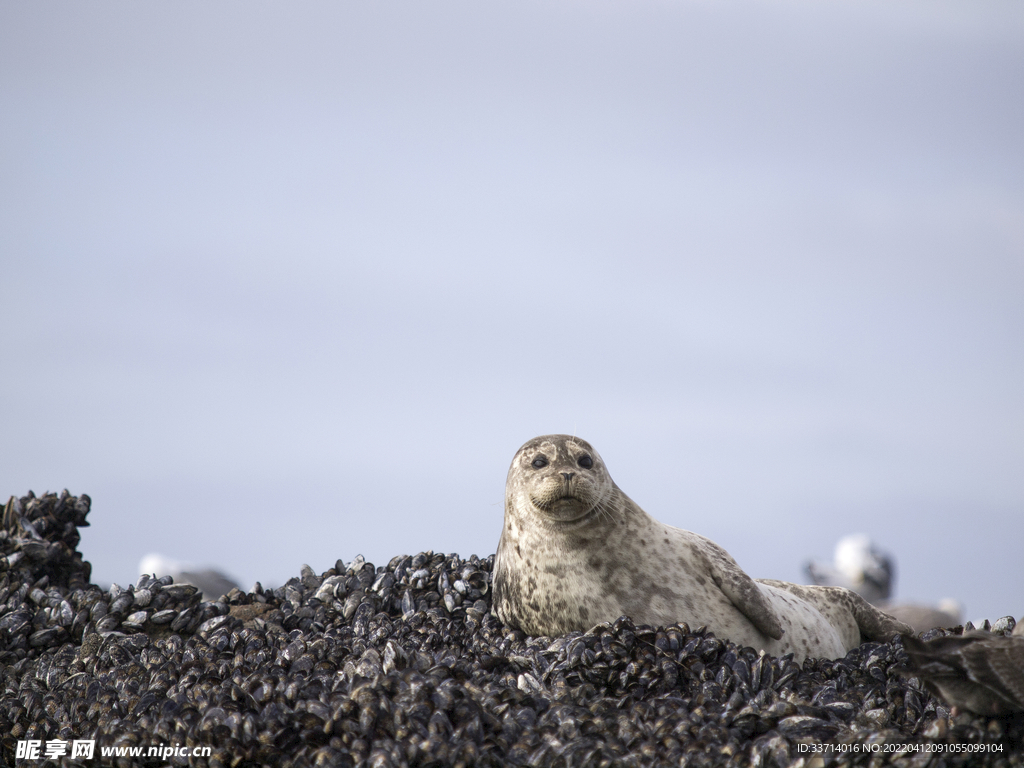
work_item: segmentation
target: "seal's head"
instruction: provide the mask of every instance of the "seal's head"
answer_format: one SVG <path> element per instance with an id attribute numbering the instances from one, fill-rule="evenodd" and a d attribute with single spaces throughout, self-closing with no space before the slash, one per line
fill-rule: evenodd
<path id="1" fill-rule="evenodd" d="M 521 514 L 526 513 L 542 524 L 554 526 L 583 523 L 602 511 L 602 506 L 609 498 L 615 487 L 599 454 L 585 440 L 567 435 L 545 435 L 530 440 L 519 449 L 512 462 L 506 483 L 506 506 L 508 511 L 518 510 Z"/>
<path id="2" fill-rule="evenodd" d="M 528 441 L 515 454 L 507 477 L 504 524 L 493 567 L 493 611 L 502 621 L 533 635 L 555 635 L 592 626 L 598 613 L 616 618 L 624 612 L 617 606 L 602 613 L 602 596 L 609 590 L 601 574 L 615 570 L 619 550 L 606 551 L 613 527 L 622 524 L 629 500 L 616 488 L 600 456 L 587 441 L 567 435 L 544 435 Z"/>

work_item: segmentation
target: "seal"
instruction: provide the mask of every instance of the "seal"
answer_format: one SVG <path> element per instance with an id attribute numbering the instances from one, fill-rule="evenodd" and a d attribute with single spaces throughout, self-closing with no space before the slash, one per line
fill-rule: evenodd
<path id="1" fill-rule="evenodd" d="M 842 587 L 807 586 L 750 578 L 724 549 L 701 535 L 660 523 L 645 512 L 616 486 L 599 454 L 587 441 L 569 435 L 546 435 L 529 441 L 515 454 L 507 477 L 504 524 L 493 569 L 493 606 L 498 619 L 531 635 L 556 636 L 627 616 L 638 623 L 659 626 L 685 621 L 692 627 L 704 625 L 719 637 L 775 655 L 793 653 L 798 662 L 807 657 L 840 658 L 864 639 L 887 641 L 894 635 L 911 633 L 911 628 L 881 612 L 855 593 Z"/>

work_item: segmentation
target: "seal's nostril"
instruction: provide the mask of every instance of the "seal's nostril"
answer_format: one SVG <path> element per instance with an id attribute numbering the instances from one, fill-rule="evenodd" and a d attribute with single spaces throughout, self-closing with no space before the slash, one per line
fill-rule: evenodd
<path id="1" fill-rule="evenodd" d="M 561 473 L 566 480 L 571 480 L 575 473 L 569 472 L 565 472 Z"/>

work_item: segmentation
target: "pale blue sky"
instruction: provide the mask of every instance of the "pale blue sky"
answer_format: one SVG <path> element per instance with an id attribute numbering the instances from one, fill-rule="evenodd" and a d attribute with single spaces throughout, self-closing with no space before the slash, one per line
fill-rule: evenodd
<path id="1" fill-rule="evenodd" d="M 866 2 L 641 2 L 447 3 L 0 3 L 0 356 L 0 494 L 67 489 L 95 499 L 81 547 L 98 581 L 128 583 L 147 551 L 220 566 L 244 582 L 282 583 L 307 562 L 319 571 L 361 553 L 376 562 L 425 549 L 490 555 L 500 534 L 505 473 L 517 447 L 536 434 L 574 431 L 599 449 L 619 485 L 657 519 L 715 538 L 753 575 L 798 580 L 807 558 L 828 559 L 840 535 L 863 530 L 898 559 L 897 595 L 926 602 L 956 597 L 973 617 L 1024 613 L 1024 397 L 1024 8 L 1016 3 Z"/>

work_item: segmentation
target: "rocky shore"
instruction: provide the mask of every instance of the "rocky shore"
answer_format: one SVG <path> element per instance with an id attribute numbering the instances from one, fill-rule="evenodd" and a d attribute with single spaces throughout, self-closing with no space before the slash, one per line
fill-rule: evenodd
<path id="1" fill-rule="evenodd" d="M 530 638 L 503 625 L 489 613 L 492 559 L 430 553 L 396 557 L 381 567 L 357 559 L 317 575 L 308 568 L 277 590 L 234 591 L 220 600 L 203 602 L 195 588 L 150 578 L 105 591 L 90 582 L 90 566 L 76 550 L 91 500 L 66 493 L 9 500 L 0 527 L 0 765 L 402 766 L 500 766 L 793 765 L 1024 766 L 1024 721 L 1020 716 L 994 719 L 962 714 L 955 718 L 912 677 L 896 673 L 908 661 L 900 641 L 864 644 L 840 660 L 810 660 L 803 665 L 745 650 L 685 624 L 661 628 L 638 626 L 625 619 L 560 638 Z M 94 757 L 43 757 L 48 744 L 93 740 Z M 142 757 L 102 757 L 103 749 L 142 747 Z M 148 747 L 179 747 L 165 757 L 145 757 Z M 23 756 L 28 741 L 40 743 L 39 759 Z M 1009 617 L 990 628 L 1000 634 L 1013 630 Z"/>

